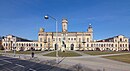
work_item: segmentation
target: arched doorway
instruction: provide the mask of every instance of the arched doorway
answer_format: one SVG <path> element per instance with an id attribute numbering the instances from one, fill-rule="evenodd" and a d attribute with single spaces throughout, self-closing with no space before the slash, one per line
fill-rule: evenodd
<path id="1" fill-rule="evenodd" d="M 25 48 L 24 47 L 20 47 L 20 51 L 24 51 Z"/>
<path id="2" fill-rule="evenodd" d="M 96 48 L 96 51 L 100 51 L 100 48 Z"/>
<path id="3" fill-rule="evenodd" d="M 81 47 L 81 45 L 80 43 L 78 48 L 79 48 L 80 51 Z"/>
<path id="4" fill-rule="evenodd" d="M 110 49 L 108 48 L 106 48 L 106 51 L 110 51 Z"/>
<path id="5" fill-rule="evenodd" d="M 74 44 L 71 44 L 71 50 L 74 50 Z"/>
<path id="6" fill-rule="evenodd" d="M 58 48 L 58 45 L 56 43 L 55 45 L 55 50 L 59 49 Z"/>
<path id="7" fill-rule="evenodd" d="M 33 47 L 31 47 L 30 50 L 33 51 L 36 49 Z"/>

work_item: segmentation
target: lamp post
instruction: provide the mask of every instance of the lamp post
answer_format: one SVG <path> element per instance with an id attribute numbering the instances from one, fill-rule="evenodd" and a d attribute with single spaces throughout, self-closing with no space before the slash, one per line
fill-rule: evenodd
<path id="1" fill-rule="evenodd" d="M 16 52 L 16 40 L 15 42 L 15 47 L 13 44 L 14 56 L 15 58 Z"/>
<path id="2" fill-rule="evenodd" d="M 58 49 L 57 39 L 58 41 L 57 37 L 58 38 L 57 34 L 58 32 L 58 23 L 57 19 L 49 15 L 47 15 L 43 17 L 46 19 L 49 19 L 49 17 L 53 19 L 54 21 L 55 19 L 56 27 L 56 59 L 57 57 L 56 62 L 58 63 L 59 62 Z"/>

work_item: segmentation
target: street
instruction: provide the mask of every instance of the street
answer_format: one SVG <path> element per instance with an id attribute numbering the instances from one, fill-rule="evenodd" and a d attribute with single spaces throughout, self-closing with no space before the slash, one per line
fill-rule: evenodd
<path id="1" fill-rule="evenodd" d="M 16 58 L 12 58 L 3 56 L 0 56 L 0 71 L 62 71 L 60 70 L 65 71 L 69 71 L 67 70 L 62 68 L 54 67 L 49 65 L 38 63 L 32 62 L 25 60 L 20 60 Z"/>

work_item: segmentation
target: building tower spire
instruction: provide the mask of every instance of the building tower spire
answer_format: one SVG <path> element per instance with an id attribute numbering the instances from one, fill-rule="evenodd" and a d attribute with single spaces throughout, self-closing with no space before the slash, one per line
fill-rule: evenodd
<path id="1" fill-rule="evenodd" d="M 94 40 L 93 39 L 93 29 L 91 23 L 90 23 L 88 27 L 87 31 L 90 35 L 90 41 Z"/>
<path id="2" fill-rule="evenodd" d="M 90 33 L 93 33 L 93 29 L 91 24 L 90 22 L 88 29 L 86 30 Z"/>

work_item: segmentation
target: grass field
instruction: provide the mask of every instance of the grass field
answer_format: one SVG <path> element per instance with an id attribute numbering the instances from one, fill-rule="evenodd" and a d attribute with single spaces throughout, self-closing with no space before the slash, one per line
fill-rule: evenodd
<path id="1" fill-rule="evenodd" d="M 3 53 L 5 51 L 1 50 L 0 49 L 0 53 Z"/>
<path id="2" fill-rule="evenodd" d="M 85 54 L 94 55 L 103 55 L 108 54 L 112 54 L 125 53 L 129 53 L 125 51 L 120 52 L 108 51 L 79 51 L 85 53 Z"/>
<path id="3" fill-rule="evenodd" d="M 81 56 L 81 55 L 71 51 L 61 52 L 60 50 L 58 53 L 59 57 L 72 57 L 77 56 Z M 51 52 L 53 53 L 49 53 L 42 56 L 50 56 L 55 57 L 56 56 L 56 52 Z"/>
<path id="4" fill-rule="evenodd" d="M 130 54 L 124 54 L 126 55 L 122 55 L 110 56 L 106 56 L 102 58 L 105 58 L 115 60 L 123 62 L 130 63 Z"/>

